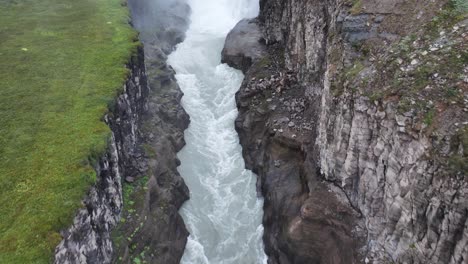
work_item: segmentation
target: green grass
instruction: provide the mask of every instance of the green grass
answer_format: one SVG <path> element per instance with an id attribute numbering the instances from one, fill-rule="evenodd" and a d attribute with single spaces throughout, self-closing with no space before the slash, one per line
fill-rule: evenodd
<path id="1" fill-rule="evenodd" d="M 461 13 L 466 12 L 468 12 L 468 1 L 466 0 L 454 0 L 452 1 L 455 8 L 455 10 L 456 10 Z"/>
<path id="2" fill-rule="evenodd" d="M 123 199 L 124 205 L 119 225 L 112 231 L 112 237 L 113 245 L 116 250 L 116 255 L 121 256 L 126 255 L 125 260 L 122 256 L 115 260 L 114 264 L 125 263 L 130 259 L 139 260 L 138 256 L 135 257 L 135 248 L 138 244 L 133 243 L 133 240 L 139 233 L 144 224 L 143 219 L 146 219 L 146 216 L 140 216 L 141 208 L 145 204 L 144 200 L 147 193 L 149 177 L 147 176 L 138 177 L 133 183 L 124 182 L 122 187 L 123 191 Z M 146 250 L 146 246 L 144 251 L 140 252 L 140 257 L 144 257 L 145 252 Z M 125 253 L 121 251 L 126 249 L 127 245 L 129 247 L 130 251 Z"/>
<path id="3" fill-rule="evenodd" d="M 361 72 L 365 67 L 362 63 L 361 61 L 357 61 L 354 65 L 347 69 L 346 69 L 345 73 L 345 77 L 349 79 L 349 78 L 353 78 L 357 77 L 360 72 L 361 74 Z"/>
<path id="4" fill-rule="evenodd" d="M 363 5 L 362 0 L 354 0 L 353 3 L 352 8 L 351 6 L 350 12 L 352 15 L 356 15 L 360 13 L 362 11 L 362 7 Z"/>
<path id="5" fill-rule="evenodd" d="M 0 263 L 47 263 L 51 261 L 54 249 L 61 238 L 58 232 L 71 224 L 74 214 L 81 205 L 81 200 L 96 177 L 91 162 L 105 150 L 110 131 L 101 119 L 120 90 L 128 72 L 124 67 L 139 44 L 135 40 L 137 35 L 128 24 L 128 11 L 119 0 L 0 0 L 0 197 Z"/>

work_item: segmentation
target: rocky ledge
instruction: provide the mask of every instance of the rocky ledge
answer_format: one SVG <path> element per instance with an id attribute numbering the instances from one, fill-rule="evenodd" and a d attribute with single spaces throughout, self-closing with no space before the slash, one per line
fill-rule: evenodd
<path id="1" fill-rule="evenodd" d="M 146 74 L 144 68 L 144 60 L 143 49 L 139 48 L 137 56 L 133 57 L 127 68 L 132 72 L 123 88 L 123 92 L 116 101 L 113 111 L 106 115 L 105 120 L 111 129 L 112 133 L 107 152 L 96 162 L 97 183 L 91 189 L 83 202 L 83 208 L 77 214 L 71 227 L 62 231 L 63 240 L 57 247 L 55 253 L 55 263 L 110 263 L 113 253 L 111 234 L 112 230 L 119 221 L 123 205 L 122 192 L 122 178 L 126 175 L 134 175 L 138 170 L 138 156 L 139 156 L 137 132 L 145 106 L 145 98 L 148 94 Z"/>

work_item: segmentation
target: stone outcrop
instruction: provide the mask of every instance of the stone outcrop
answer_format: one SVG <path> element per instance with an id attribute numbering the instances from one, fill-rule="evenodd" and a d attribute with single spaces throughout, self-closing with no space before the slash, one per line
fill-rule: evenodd
<path id="1" fill-rule="evenodd" d="M 253 62 L 260 59 L 265 56 L 266 49 L 262 43 L 264 41 L 262 32 L 260 30 L 258 23 L 255 19 L 245 19 L 240 21 L 228 35 L 225 42 L 225 46 L 222 52 L 222 63 L 226 63 L 230 66 L 240 69 L 245 73 L 249 69 Z"/>
<path id="2" fill-rule="evenodd" d="M 236 122 L 247 166 L 259 175 L 259 188 L 265 198 L 265 247 L 271 263 L 465 263 L 468 259 L 468 188 L 466 166 L 449 166 L 457 160 L 466 158 L 466 145 L 463 140 L 468 118 L 463 108 L 466 103 L 466 82 L 463 77 L 445 77 L 444 81 L 422 75 L 426 84 L 434 90 L 452 86 L 459 87 L 460 99 L 445 100 L 443 94 L 429 98 L 430 88 L 414 95 L 407 91 L 414 90 L 422 81 L 407 73 L 413 71 L 431 55 L 437 63 L 451 63 L 443 53 L 437 53 L 441 46 L 450 47 L 459 59 L 464 48 L 455 43 L 462 43 L 467 31 L 464 21 L 440 30 L 434 40 L 428 38 L 424 24 L 429 23 L 445 2 L 425 4 L 415 1 L 363 1 L 350 5 L 343 1 L 294 1 L 262 0 L 259 21 L 268 53 L 246 71 L 246 78 L 237 96 L 237 102 L 240 113 Z M 424 103 L 438 106 L 433 112 L 420 111 L 415 106 Z M 401 62 L 397 70 L 405 72 L 401 77 L 394 74 L 390 67 Z M 404 36 L 416 34 L 414 42 L 407 43 Z M 406 54 L 397 50 L 403 48 L 409 58 L 394 58 Z M 394 82 L 405 88 L 392 90 Z M 466 62 L 458 64 L 462 73 Z M 409 106 L 401 104 L 409 100 Z M 388 95 L 380 96 L 385 90 Z"/>

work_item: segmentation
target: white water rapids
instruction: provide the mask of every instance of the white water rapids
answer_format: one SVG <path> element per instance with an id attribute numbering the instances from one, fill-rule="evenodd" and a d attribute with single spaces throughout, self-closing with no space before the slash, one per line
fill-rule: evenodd
<path id="1" fill-rule="evenodd" d="M 191 192 L 191 199 L 181 208 L 181 213 L 191 234 L 181 263 L 194 264 L 254 264 L 267 263 L 262 240 L 263 228 L 261 223 L 263 200 L 257 197 L 255 188 L 256 178 L 250 171 L 245 170 L 237 133 L 234 128 L 234 121 L 238 113 L 235 104 L 235 94 L 241 84 L 243 77 L 241 72 L 221 63 L 221 53 L 227 33 L 243 18 L 256 16 L 258 12 L 258 0 L 187 0 L 192 9 L 191 22 L 185 39 L 169 57 L 169 63 L 177 72 L 176 78 L 184 94 L 182 104 L 191 117 L 191 124 L 185 134 L 187 145 L 178 155 L 181 162 L 179 169 Z"/>

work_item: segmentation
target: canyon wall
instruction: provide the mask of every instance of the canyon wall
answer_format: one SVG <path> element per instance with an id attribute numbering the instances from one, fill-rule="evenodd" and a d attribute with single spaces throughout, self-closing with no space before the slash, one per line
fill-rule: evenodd
<path id="1" fill-rule="evenodd" d="M 376 0 L 350 1 L 262 0 L 260 18 L 250 22 L 258 25 L 264 35 L 258 37 L 257 45 L 269 51 L 267 55 L 255 59 L 237 96 L 240 114 L 236 122 L 247 166 L 259 174 L 259 187 L 265 197 L 265 244 L 270 263 L 465 263 L 468 259 L 468 187 L 466 161 L 467 153 L 466 126 L 468 122 L 467 111 L 466 10 L 460 9 L 454 2 L 382 1 Z M 238 42 L 236 56 L 251 56 L 241 47 L 252 45 Z M 242 34 L 232 34 L 227 41 L 232 42 Z M 235 66 L 237 61 L 225 57 L 225 61 Z M 244 71 L 245 65 L 236 66 Z"/>
<path id="2" fill-rule="evenodd" d="M 183 1 L 146 1 L 134 0 L 129 2 L 129 7 L 132 12 L 132 23 L 140 33 L 140 39 L 143 45 L 127 66 L 130 73 L 122 92 L 104 119 L 112 131 L 108 151 L 101 157 L 97 157 L 96 167 L 97 181 L 83 202 L 83 208 L 77 214 L 71 227 L 62 231 L 63 240 L 56 248 L 54 263 L 179 263 L 189 234 L 178 211 L 181 206 L 189 197 L 188 189 L 177 171 L 179 163 L 176 154 L 185 144 L 183 133 L 190 121 L 180 102 L 183 95 L 175 80 L 173 69 L 166 64 L 167 56 L 184 37 L 184 33 L 188 26 L 189 6 Z"/>
<path id="3" fill-rule="evenodd" d="M 180 162 L 175 154 L 185 145 L 184 132 L 190 122 L 189 117 L 180 104 L 183 95 L 174 77 L 175 72 L 166 62 L 167 56 L 174 48 L 176 44 L 183 40 L 188 24 L 190 9 L 184 0 L 155 1 L 131 0 L 129 6 L 132 16 L 132 23 L 140 33 L 140 39 L 144 46 L 145 63 L 149 92 L 147 99 L 147 110 L 144 114 L 139 131 L 142 154 L 141 163 L 144 167 L 138 177 L 130 177 L 125 180 L 129 183 L 124 188 L 124 194 L 127 198 L 121 220 L 113 235 L 116 251 L 112 263 L 132 263 L 136 262 L 159 263 L 179 263 L 185 248 L 186 241 L 189 234 L 181 217 L 177 211 L 189 197 L 189 191 L 183 180 L 177 171 Z"/>
<path id="4" fill-rule="evenodd" d="M 109 146 L 107 151 L 102 157 L 98 157 L 95 167 L 97 178 L 97 182 L 83 202 L 83 207 L 75 217 L 73 225 L 62 233 L 63 241 L 56 247 L 55 258 L 55 263 L 109 263 L 112 257 L 113 249 L 111 238 L 111 231 L 118 223 L 123 204 L 122 195 L 122 177 L 129 175 L 135 175 L 138 168 L 135 158 L 138 154 L 138 138 L 137 133 L 142 115 L 147 105 L 145 99 L 149 94 L 144 64 L 143 50 L 140 48 L 137 55 L 127 67 L 131 73 L 123 88 L 123 92 L 117 100 L 113 111 L 106 115 L 105 120 L 112 131 L 112 136 L 109 140 Z"/>

